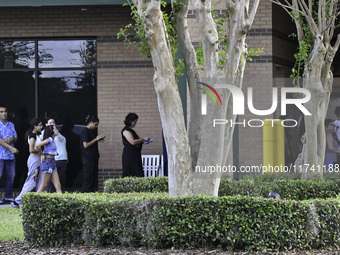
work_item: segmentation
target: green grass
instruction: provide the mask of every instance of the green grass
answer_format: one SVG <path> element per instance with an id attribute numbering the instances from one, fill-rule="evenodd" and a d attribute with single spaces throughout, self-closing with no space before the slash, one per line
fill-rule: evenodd
<path id="1" fill-rule="evenodd" d="M 0 242 L 5 241 L 24 241 L 24 233 L 22 223 L 21 209 L 5 208 L 0 208 Z"/>

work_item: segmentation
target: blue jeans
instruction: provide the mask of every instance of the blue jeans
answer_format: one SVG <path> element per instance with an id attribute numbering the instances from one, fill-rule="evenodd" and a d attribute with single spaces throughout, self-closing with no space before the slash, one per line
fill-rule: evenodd
<path id="1" fill-rule="evenodd" d="M 6 181 L 6 189 L 5 187 L 6 194 L 5 198 L 12 198 L 12 191 L 15 174 L 15 159 L 11 160 L 6 160 L 0 159 L 0 179 L 5 168 L 7 176 Z"/>

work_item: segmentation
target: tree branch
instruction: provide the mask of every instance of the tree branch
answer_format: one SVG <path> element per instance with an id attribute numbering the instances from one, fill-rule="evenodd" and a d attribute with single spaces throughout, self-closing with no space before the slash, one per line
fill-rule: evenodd
<path id="1" fill-rule="evenodd" d="M 294 8 L 293 5 L 286 0 L 283 1 L 287 4 L 284 4 L 282 3 L 278 0 L 269 0 L 272 2 L 282 7 L 290 16 L 294 18 L 291 14 L 290 10 L 291 10 L 298 13 L 303 14 L 298 8 Z"/>
<path id="2" fill-rule="evenodd" d="M 333 62 L 335 56 L 339 48 L 340 42 L 340 34 L 338 34 L 336 43 L 335 44 L 333 47 L 329 44 L 328 45 L 327 50 L 324 61 L 322 69 L 323 74 L 320 76 L 326 79 L 329 79 L 330 76 L 329 75 L 330 68 Z M 324 86 L 324 89 L 327 89 L 327 86 L 330 85 L 326 82 L 323 82 Z M 330 88 L 329 90 L 331 90 L 331 86 Z M 332 87 L 332 84 L 330 84 L 331 85 Z"/>
<path id="3" fill-rule="evenodd" d="M 204 58 L 204 67 L 207 78 L 210 78 L 212 73 L 214 73 L 218 66 L 219 61 L 218 54 L 218 35 L 215 22 L 212 16 L 211 11 L 211 0 L 207 0 L 203 1 L 199 0 L 192 0 L 192 4 L 199 26 L 200 31 L 200 35 L 202 42 Z"/>
<path id="4" fill-rule="evenodd" d="M 310 16 L 310 10 L 306 3 L 305 4 L 305 0 L 298 0 L 297 2 L 300 10 L 303 12 L 304 16 Z"/>
<path id="5" fill-rule="evenodd" d="M 340 44 L 340 34 L 338 34 L 337 39 L 333 47 L 334 50 L 335 48 L 335 51 L 338 51 Z"/>
<path id="6" fill-rule="evenodd" d="M 171 0 L 172 7 L 175 19 L 175 23 L 176 31 L 178 38 L 179 46 L 181 50 L 183 57 L 189 90 L 191 102 L 190 103 L 190 116 L 188 123 L 188 136 L 191 149 L 191 154 L 193 165 L 197 162 L 198 155 L 198 151 L 201 144 L 201 138 L 200 134 L 201 126 L 201 116 L 200 111 L 201 99 L 199 91 L 196 87 L 197 86 L 196 82 L 200 81 L 200 77 L 199 70 L 197 63 L 197 59 L 194 47 L 193 47 L 188 29 L 187 21 L 188 5 L 189 5 L 188 1 L 181 1 Z M 197 117 L 190 117 L 195 115 Z"/>
<path id="7" fill-rule="evenodd" d="M 300 10 L 298 4 L 297 0 L 292 0 L 292 2 L 291 4 L 288 0 L 284 0 L 286 4 L 282 4 L 279 0 L 269 0 L 276 4 L 282 7 L 293 19 L 295 23 L 297 30 L 298 41 L 303 41 L 304 39 L 304 32 L 302 26 L 298 21 L 300 15 L 305 15 L 305 13 Z M 291 12 L 292 10 L 293 14 Z"/>
<path id="8" fill-rule="evenodd" d="M 228 11 L 236 10 L 235 9 L 235 3 L 231 0 L 225 0 L 226 7 Z"/>
<path id="9" fill-rule="evenodd" d="M 310 0 L 310 6 L 308 10 L 306 10 L 306 14 L 309 14 L 305 16 L 306 20 L 309 25 L 310 31 L 312 35 L 313 38 L 316 38 L 317 35 L 321 35 L 322 33 L 322 29 L 319 27 L 322 26 L 322 21 L 320 25 L 318 26 L 315 22 L 313 16 L 313 9 L 312 0 Z M 306 7 L 308 7 L 307 6 L 304 1 L 300 1 L 298 2 Z M 325 0 L 321 0 L 319 1 L 323 1 Z"/>
<path id="10" fill-rule="evenodd" d="M 324 20 L 323 20 L 325 11 L 323 3 L 324 0 L 319 0 L 318 13 L 318 19 L 319 29 L 320 31 L 324 31 Z"/>
<path id="11" fill-rule="evenodd" d="M 254 2 L 251 8 L 250 14 L 249 15 L 246 20 L 246 25 L 248 28 L 247 33 L 250 30 L 251 26 L 252 25 L 258 8 L 260 1 L 261 0 L 254 0 Z"/>
<path id="12" fill-rule="evenodd" d="M 332 14 L 334 9 L 334 1 L 330 0 L 332 1 L 328 1 L 327 0 L 326 5 L 329 4 L 329 12 L 327 16 L 326 15 L 326 20 L 327 20 L 332 16 L 329 14 Z"/>
<path id="13" fill-rule="evenodd" d="M 312 17 L 313 7 L 313 0 L 309 0 L 308 4 L 309 2 L 308 8 L 309 12 L 309 16 L 310 14 Z M 304 2 L 304 0 L 301 0 L 301 2 Z M 319 2 L 324 1 L 322 0 Z"/>
<path id="14" fill-rule="evenodd" d="M 335 28 L 334 24 L 335 20 L 333 16 L 332 17 L 328 17 L 326 23 L 326 27 L 324 31 L 323 32 L 324 36 L 324 40 L 326 41 L 330 41 L 332 38 L 334 34 L 334 30 Z"/>

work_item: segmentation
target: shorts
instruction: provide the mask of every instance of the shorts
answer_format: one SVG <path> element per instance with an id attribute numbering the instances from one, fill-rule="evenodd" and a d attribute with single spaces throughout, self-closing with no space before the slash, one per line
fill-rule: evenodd
<path id="1" fill-rule="evenodd" d="M 45 158 L 44 162 L 41 163 L 40 168 L 40 169 L 43 174 L 48 173 L 48 174 L 52 174 L 52 173 L 57 171 L 56 163 L 54 158 Z"/>

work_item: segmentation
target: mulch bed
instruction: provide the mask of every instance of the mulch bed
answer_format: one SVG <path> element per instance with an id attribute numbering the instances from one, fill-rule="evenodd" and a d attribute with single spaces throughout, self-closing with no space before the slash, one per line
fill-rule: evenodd
<path id="1" fill-rule="evenodd" d="M 290 255 L 319 255 L 323 254 L 330 255 L 340 255 L 340 249 L 336 249 L 334 248 L 326 250 L 310 251 L 300 251 L 278 252 L 260 252 L 256 253 L 238 252 L 228 252 L 220 250 L 207 250 L 203 249 L 195 250 L 178 250 L 174 249 L 160 250 L 150 250 L 143 248 L 121 248 L 99 247 L 76 246 L 74 247 L 48 248 L 30 248 L 27 242 L 0 242 L 0 255 L 70 255 L 138 255 L 206 255 L 216 254 L 223 255 L 240 255 L 253 254 Z"/>

